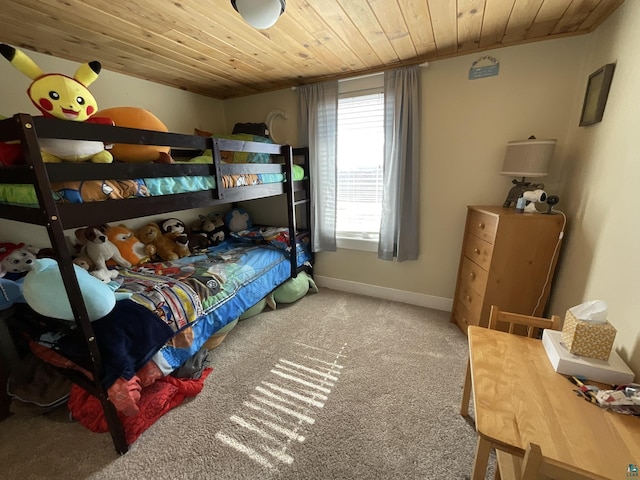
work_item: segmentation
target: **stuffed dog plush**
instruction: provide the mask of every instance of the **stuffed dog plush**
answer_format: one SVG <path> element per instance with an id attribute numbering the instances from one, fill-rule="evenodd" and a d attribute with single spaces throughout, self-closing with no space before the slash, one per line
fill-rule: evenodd
<path id="1" fill-rule="evenodd" d="M 104 282 L 108 282 L 117 277 L 118 273 L 116 270 L 109 270 L 106 265 L 107 260 L 113 259 L 119 265 L 123 267 L 131 267 L 131 263 L 124 259 L 117 247 L 109 240 L 105 232 L 107 228 L 105 225 L 88 226 L 82 231 L 82 235 L 86 241 L 85 247 L 87 256 L 92 260 L 95 266 L 95 270 L 91 271 L 90 273 Z"/>
<path id="2" fill-rule="evenodd" d="M 31 270 L 37 257 L 36 256 L 38 249 L 30 245 L 7 243 L 0 243 L 0 263 L 2 267 L 2 272 L 0 276 L 11 280 L 15 280 L 24 276 Z"/>

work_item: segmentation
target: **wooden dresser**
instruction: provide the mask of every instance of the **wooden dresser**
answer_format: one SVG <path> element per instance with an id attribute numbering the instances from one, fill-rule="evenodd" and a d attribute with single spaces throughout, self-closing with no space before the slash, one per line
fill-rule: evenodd
<path id="1" fill-rule="evenodd" d="M 495 206 L 469 206 L 460 260 L 451 321 L 456 323 L 465 334 L 469 325 L 487 326 L 491 305 L 495 304 L 502 310 L 529 315 L 543 316 L 547 302 L 559 253 L 564 222 L 562 214 L 518 213 L 515 209 Z"/>

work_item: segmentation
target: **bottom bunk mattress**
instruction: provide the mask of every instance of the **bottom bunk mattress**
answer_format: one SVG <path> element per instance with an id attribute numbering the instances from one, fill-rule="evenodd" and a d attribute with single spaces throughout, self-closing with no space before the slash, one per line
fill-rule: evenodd
<path id="1" fill-rule="evenodd" d="M 118 301 L 111 314 L 92 322 L 103 361 L 103 386 L 108 389 L 118 381 L 129 381 L 137 375 L 148 374 L 150 362 L 156 374 L 168 375 L 196 354 L 210 337 L 257 303 L 291 276 L 290 253 L 284 249 L 273 246 L 237 243 L 228 241 L 210 249 L 202 255 L 187 257 L 172 262 L 152 263 L 121 270 L 116 280 L 120 285 L 117 291 L 130 298 Z M 37 355 L 45 358 L 43 351 L 49 350 L 48 362 L 60 364 L 61 357 L 68 360 L 86 372 L 92 370 L 87 362 L 85 341 L 72 323 L 64 334 L 47 332 L 38 336 L 38 348 Z M 311 259 L 307 236 L 297 238 L 297 262 L 300 267 Z"/>
<path id="2" fill-rule="evenodd" d="M 123 285 L 120 290 L 132 290 L 132 299 L 156 311 L 159 316 L 176 331 L 176 335 L 160 349 L 153 359 L 164 374 L 172 372 L 196 353 L 210 337 L 257 303 L 290 277 L 291 266 L 288 252 L 273 246 L 232 243 L 225 242 L 202 255 L 159 264 L 152 264 L 154 269 L 160 267 L 163 275 L 157 276 L 154 271 L 151 277 L 155 283 L 158 279 L 172 287 L 166 298 L 160 299 L 156 294 L 163 286 L 144 285 L 148 279 L 147 266 L 125 272 Z M 178 283 L 189 287 L 198 295 L 194 302 L 177 299 L 173 302 L 170 297 L 178 291 L 189 289 L 178 287 Z M 300 267 L 311 258 L 305 242 L 298 242 L 297 262 Z"/>

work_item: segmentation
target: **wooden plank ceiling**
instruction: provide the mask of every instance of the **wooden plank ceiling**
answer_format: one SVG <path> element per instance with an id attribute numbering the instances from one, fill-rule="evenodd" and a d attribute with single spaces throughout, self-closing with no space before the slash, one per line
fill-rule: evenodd
<path id="1" fill-rule="evenodd" d="M 0 42 L 79 62 L 99 60 L 106 69 L 220 99 L 243 96 L 331 78 L 341 78 L 527 42 L 545 40 L 591 32 L 625 0 L 288 0 L 285 12 L 273 28 L 259 32 L 247 25 L 227 0 L 3 0 L 0 21 Z"/>

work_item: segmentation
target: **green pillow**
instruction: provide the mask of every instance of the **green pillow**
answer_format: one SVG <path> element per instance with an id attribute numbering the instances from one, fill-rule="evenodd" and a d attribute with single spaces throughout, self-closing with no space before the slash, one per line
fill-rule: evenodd
<path id="1" fill-rule="evenodd" d="M 305 174 L 302 166 L 294 164 L 293 167 L 293 175 L 294 181 L 298 181 L 303 179 Z"/>
<path id="2" fill-rule="evenodd" d="M 296 278 L 292 278 L 274 290 L 274 299 L 276 303 L 292 303 L 305 296 L 310 289 L 317 293 L 318 289 L 314 281 L 307 273 L 303 271 L 298 274 Z"/>
<path id="3" fill-rule="evenodd" d="M 273 293 L 271 293 L 265 297 L 253 306 L 244 312 L 239 318 L 239 320 L 243 320 L 254 316 L 260 313 L 264 310 L 267 305 L 272 309 L 276 310 L 276 305 L 273 298 Z"/>
<path id="4" fill-rule="evenodd" d="M 225 335 L 233 329 L 236 325 L 239 319 L 235 319 L 227 324 L 223 327 L 215 332 L 212 336 L 215 336 L 225 334 Z"/>
<path id="5" fill-rule="evenodd" d="M 245 311 L 241 316 L 240 314 L 239 320 L 244 320 L 252 317 L 262 312 L 264 309 L 266 305 L 266 298 L 264 298 L 261 300 L 252 307 L 251 307 Z"/>

